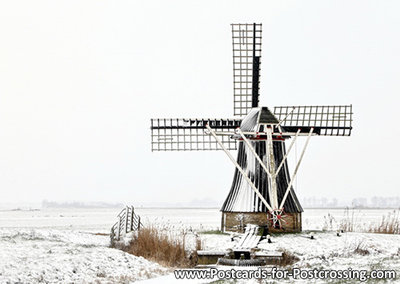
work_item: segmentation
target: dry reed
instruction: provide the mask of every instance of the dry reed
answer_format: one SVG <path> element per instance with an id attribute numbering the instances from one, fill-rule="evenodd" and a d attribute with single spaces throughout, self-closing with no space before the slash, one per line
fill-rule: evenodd
<path id="1" fill-rule="evenodd" d="M 371 225 L 368 231 L 369 232 L 375 233 L 392 234 L 400 234 L 400 211 L 398 210 L 394 210 L 393 212 L 389 212 L 388 214 L 383 216 L 380 223 L 375 225 Z"/>
<path id="2" fill-rule="evenodd" d="M 400 234 L 400 210 L 395 210 L 383 216 L 380 223 L 376 224 L 372 224 L 368 225 L 364 223 L 363 225 L 359 224 L 362 217 L 356 216 L 354 209 L 350 210 L 349 208 L 346 208 L 344 217 L 340 223 L 339 229 L 348 232 L 368 232 L 372 233 L 395 234 Z"/>
<path id="3" fill-rule="evenodd" d="M 340 224 L 339 229 L 348 232 L 353 232 L 355 231 L 355 227 L 356 221 L 354 208 L 353 208 L 350 213 L 350 209 L 348 208 L 345 209 L 344 217 L 341 221 Z"/>
<path id="4" fill-rule="evenodd" d="M 195 265 L 197 255 L 196 252 L 188 253 L 185 250 L 185 241 L 186 233 L 183 233 L 180 238 L 173 234 L 169 234 L 168 231 L 155 227 L 144 227 L 134 235 L 128 245 L 120 245 L 118 248 L 137 256 L 141 256 L 149 260 L 154 261 L 163 265 L 171 267 L 191 267 Z M 196 249 L 201 249 L 201 242 L 196 238 Z"/>

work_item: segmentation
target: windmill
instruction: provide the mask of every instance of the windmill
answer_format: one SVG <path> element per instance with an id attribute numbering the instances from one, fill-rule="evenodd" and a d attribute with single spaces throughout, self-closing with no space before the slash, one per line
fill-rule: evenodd
<path id="1" fill-rule="evenodd" d="M 301 214 L 303 210 L 293 188 L 293 183 L 307 147 L 312 136 L 350 136 L 352 128 L 352 105 L 318 106 L 277 106 L 272 109 L 259 106 L 259 86 L 261 50 L 262 24 L 232 24 L 234 95 L 234 119 L 151 119 L 151 142 L 152 151 L 186 151 L 223 150 L 235 167 L 232 185 L 222 208 L 221 230 L 242 230 L 244 225 L 250 223 L 268 227 L 269 231 L 288 232 L 302 231 Z M 292 175 L 290 177 L 287 158 L 299 136 L 307 137 L 303 148 Z M 237 158 L 232 157 L 231 150 L 237 150 Z M 292 138 L 287 151 L 286 140 Z"/>

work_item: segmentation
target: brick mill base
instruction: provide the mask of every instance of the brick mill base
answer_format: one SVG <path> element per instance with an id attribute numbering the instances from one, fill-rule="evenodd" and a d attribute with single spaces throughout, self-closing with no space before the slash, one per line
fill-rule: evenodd
<path id="1" fill-rule="evenodd" d="M 244 225 L 249 224 L 253 224 L 261 226 L 268 226 L 268 231 L 272 233 L 280 233 L 301 232 L 302 228 L 302 224 L 301 213 L 285 213 L 284 221 L 285 219 L 286 223 L 282 222 L 284 229 L 276 229 L 271 226 L 271 217 L 269 213 L 259 212 L 222 212 L 221 230 L 225 232 L 226 231 L 243 232 Z"/>

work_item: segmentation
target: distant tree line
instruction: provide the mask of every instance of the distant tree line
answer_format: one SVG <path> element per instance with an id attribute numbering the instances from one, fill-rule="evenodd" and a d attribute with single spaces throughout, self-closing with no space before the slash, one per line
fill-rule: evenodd
<path id="1" fill-rule="evenodd" d="M 59 202 L 43 200 L 42 203 L 42 208 L 116 208 L 116 207 L 120 208 L 124 206 L 124 204 L 120 203 L 116 203 L 96 202 L 80 202 L 76 201 L 68 202 Z"/>
<path id="2" fill-rule="evenodd" d="M 400 208 L 400 197 L 375 197 L 377 196 L 371 198 L 359 197 L 354 198 L 349 202 L 340 201 L 336 198 L 314 197 L 310 197 L 302 198 L 301 201 L 302 206 L 306 208 L 331 208 L 344 207 L 367 208 Z"/>
<path id="3" fill-rule="evenodd" d="M 354 207 L 358 207 L 363 208 L 363 207 L 382 208 L 400 208 L 400 197 L 375 197 L 377 196 L 370 198 L 369 202 L 367 198 L 357 198 L 353 199 L 352 204 Z"/>

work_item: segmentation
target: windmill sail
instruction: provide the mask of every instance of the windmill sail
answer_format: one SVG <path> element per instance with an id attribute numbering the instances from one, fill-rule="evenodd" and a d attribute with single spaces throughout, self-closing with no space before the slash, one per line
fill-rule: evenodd
<path id="1" fill-rule="evenodd" d="M 152 151 L 181 151 L 216 150 L 221 150 L 216 141 L 212 137 L 205 132 L 207 124 L 216 131 L 223 132 L 232 131 L 240 126 L 241 120 L 239 119 L 151 119 L 151 143 Z M 225 147 L 230 150 L 236 150 L 237 148 L 235 140 L 226 135 L 222 135 L 221 138 Z"/>
<path id="2" fill-rule="evenodd" d="M 234 91 L 234 114 L 241 117 L 246 115 L 250 111 L 252 107 L 258 107 L 259 97 L 259 78 L 261 51 L 262 25 L 253 23 L 255 24 L 232 24 L 233 63 Z"/>
<path id="3" fill-rule="evenodd" d="M 314 128 L 313 133 L 323 136 L 350 136 L 352 128 L 352 105 L 337 105 L 335 106 L 279 106 L 274 108 L 274 114 L 277 119 L 281 121 L 281 126 L 285 132 L 296 132 L 299 128 L 302 133 L 309 133 L 310 128 Z"/>

